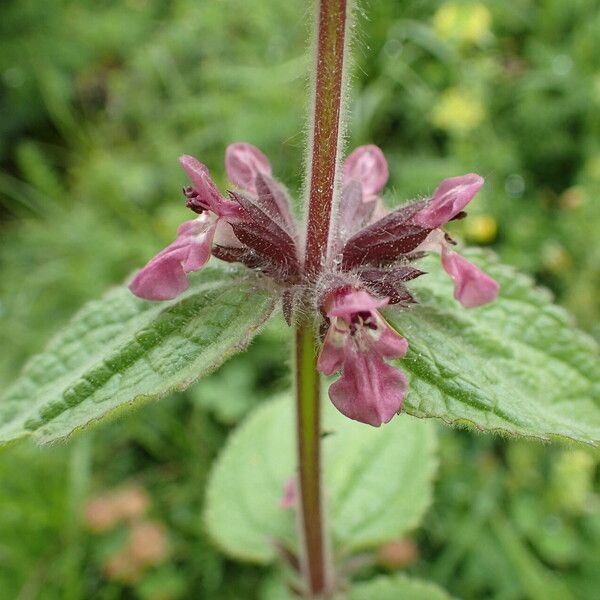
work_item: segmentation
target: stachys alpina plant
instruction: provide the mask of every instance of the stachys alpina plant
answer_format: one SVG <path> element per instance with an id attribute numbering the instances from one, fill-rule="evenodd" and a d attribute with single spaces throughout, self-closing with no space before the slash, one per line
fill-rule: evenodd
<path id="1" fill-rule="evenodd" d="M 380 197 L 390 172 L 383 152 L 375 145 L 357 147 L 342 161 L 343 121 L 352 12 L 350 0 L 316 0 L 311 110 L 303 220 L 295 220 L 286 188 L 274 178 L 269 159 L 253 144 L 235 143 L 225 151 L 225 169 L 232 185 L 225 193 L 215 185 L 206 166 L 189 155 L 179 159 L 191 182 L 183 190 L 187 207 L 196 215 L 180 225 L 175 240 L 148 262 L 129 283 L 84 308 L 42 354 L 34 358 L 0 400 L 0 444 L 30 436 L 44 443 L 62 438 L 134 402 L 159 397 L 186 388 L 243 349 L 280 307 L 294 337 L 294 404 L 288 396 L 260 406 L 232 436 L 213 470 L 207 490 L 205 527 L 221 549 L 235 557 L 267 564 L 278 560 L 286 564 L 287 584 L 269 597 L 323 599 L 448 598 L 439 587 L 400 576 L 352 583 L 351 573 L 370 551 L 400 538 L 422 518 L 430 499 L 435 468 L 435 430 L 422 417 L 435 417 L 448 423 L 546 440 L 561 438 L 596 446 L 600 439 L 600 364 L 596 342 L 572 328 L 569 321 L 529 279 L 500 264 L 491 254 L 456 251 L 456 243 L 444 229 L 447 222 L 467 216 L 464 209 L 485 183 L 472 173 L 444 179 L 430 196 L 389 209 Z M 329 386 L 329 397 L 338 412 L 321 403 L 321 374 L 338 377 Z"/>
<path id="2" fill-rule="evenodd" d="M 191 156 L 181 156 L 180 161 L 193 185 L 184 188 L 187 207 L 199 216 L 180 225 L 176 240 L 154 257 L 133 279 L 129 287 L 135 295 L 148 300 L 171 300 L 188 288 L 187 274 L 202 269 L 212 255 L 227 262 L 238 262 L 270 279 L 280 291 L 287 320 L 291 325 L 294 299 L 304 296 L 309 298 L 315 322 L 321 320 L 326 331 L 317 362 L 317 369 L 328 376 L 342 370 L 342 377 L 330 387 L 329 394 L 334 405 L 349 418 L 376 426 L 389 421 L 401 408 L 407 385 L 405 375 L 397 368 L 386 364 L 384 358 L 400 358 L 406 354 L 409 343 L 387 323 L 377 310 L 389 304 L 409 305 L 417 302 L 407 282 L 426 274 L 418 268 L 418 261 L 427 252 L 441 253 L 443 268 L 454 281 L 454 297 L 466 307 L 476 307 L 493 300 L 499 291 L 497 282 L 450 248 L 455 242 L 440 228 L 448 222 L 465 216 L 463 210 L 484 183 L 481 177 L 471 174 L 443 180 L 429 199 L 406 204 L 392 211 L 387 211 L 378 195 L 388 179 L 388 166 L 381 149 L 372 145 L 359 147 L 344 161 L 340 202 L 332 221 L 331 237 L 321 270 L 316 278 L 305 272 L 297 230 L 286 189 L 273 178 L 270 162 L 258 148 L 246 143 L 237 143 L 227 147 L 225 163 L 227 175 L 237 188 L 222 196 L 210 177 L 208 168 Z"/>

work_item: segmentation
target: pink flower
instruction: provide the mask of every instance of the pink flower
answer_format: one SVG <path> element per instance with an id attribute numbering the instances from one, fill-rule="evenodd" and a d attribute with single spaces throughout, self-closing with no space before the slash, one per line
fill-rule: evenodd
<path id="1" fill-rule="evenodd" d="M 499 284 L 493 279 L 463 257 L 443 246 L 442 253 L 442 265 L 445 270 L 455 282 L 454 296 L 461 304 L 467 308 L 473 308 L 490 302 L 496 298 L 499 290 Z"/>
<path id="2" fill-rule="evenodd" d="M 334 290 L 326 297 L 323 307 L 330 323 L 318 360 L 318 369 L 328 376 L 339 370 L 343 371 L 342 377 L 329 387 L 329 397 L 338 410 L 351 419 L 375 426 L 388 422 L 401 408 L 407 385 L 406 378 L 401 371 L 385 363 L 384 358 L 398 358 L 404 356 L 408 348 L 408 342 L 389 326 L 377 310 L 388 303 L 388 299 L 378 300 L 364 290 L 347 287 Z"/>
<path id="3" fill-rule="evenodd" d="M 138 297 L 149 300 L 168 300 L 176 297 L 189 287 L 187 273 L 201 269 L 210 258 L 211 248 L 217 225 L 218 219 L 206 213 L 193 220 L 184 222 L 179 228 L 177 239 L 149 261 L 145 267 L 139 271 L 130 284 L 129 289 Z"/>
<path id="4" fill-rule="evenodd" d="M 222 197 L 211 178 L 207 167 L 192 157 L 185 155 L 180 158 L 180 162 L 193 183 L 193 187 L 185 188 L 187 206 L 199 215 L 196 219 L 184 222 L 178 229 L 176 240 L 149 261 L 137 274 L 129 285 L 130 290 L 137 296 L 144 299 L 162 301 L 175 298 L 189 287 L 187 273 L 200 270 L 210 258 L 215 235 L 233 245 L 239 245 L 227 220 L 236 221 L 243 217 L 243 213 L 239 205 Z"/>
<path id="5" fill-rule="evenodd" d="M 224 198 L 215 185 L 206 166 L 187 154 L 179 158 L 193 185 L 184 188 L 187 207 L 199 215 L 196 219 L 184 223 L 179 227 L 177 239 L 152 259 L 135 276 L 129 287 L 134 294 L 147 300 L 166 300 L 174 298 L 189 287 L 187 274 L 202 268 L 212 255 L 228 262 L 240 262 L 281 282 L 299 281 L 300 265 L 296 242 L 296 231 L 285 188 L 271 178 L 271 165 L 262 152 L 250 144 L 233 144 L 227 148 L 225 160 L 229 178 L 246 193 L 229 192 L 229 198 Z"/>
<path id="6" fill-rule="evenodd" d="M 297 496 L 296 481 L 292 478 L 287 481 L 284 487 L 283 494 L 278 505 L 282 508 L 287 509 L 291 509 L 296 505 L 297 501 Z"/>
<path id="7" fill-rule="evenodd" d="M 333 247 L 335 254 L 339 251 L 344 242 L 354 233 L 366 225 L 382 218 L 388 211 L 378 194 L 386 184 L 389 174 L 387 162 L 380 148 L 374 145 L 365 145 L 357 148 L 345 159 L 343 166 L 343 187 L 340 201 Z"/>
<path id="8" fill-rule="evenodd" d="M 482 186 L 484 179 L 474 173 L 447 179 L 438 186 L 430 200 L 426 202 L 425 206 L 411 217 L 410 222 L 432 230 L 414 251 L 437 251 L 441 256 L 443 268 L 455 282 L 454 297 L 467 308 L 473 308 L 489 302 L 495 299 L 499 290 L 498 283 L 463 257 L 450 250 L 451 239 L 439 228 L 444 224 L 462 214 L 463 210 Z"/>
<path id="9" fill-rule="evenodd" d="M 243 143 L 236 143 L 228 146 L 225 155 L 225 165 L 228 177 L 231 181 L 241 189 L 246 191 L 253 195 L 257 195 L 256 178 L 258 174 L 269 177 L 272 175 L 272 170 L 271 165 L 267 157 L 257 148 L 251 144 Z"/>
<path id="10" fill-rule="evenodd" d="M 378 193 L 384 188 L 389 176 L 389 172 L 387 162 L 381 149 L 374 145 L 365 145 L 357 148 L 345 159 L 343 166 L 343 179 L 345 184 L 355 181 L 359 182 L 362 186 L 363 198 L 365 202 L 377 198 Z"/>
<path id="11" fill-rule="evenodd" d="M 185 192 L 188 199 L 187 204 L 188 208 L 200 214 L 206 211 L 211 212 L 219 218 L 225 217 L 240 218 L 243 214 L 238 204 L 221 196 L 216 186 L 211 178 L 207 167 L 192 156 L 184 155 L 179 158 L 180 163 L 190 178 L 193 184 L 193 188 L 186 188 Z"/>
<path id="12" fill-rule="evenodd" d="M 450 178 L 443 180 L 427 203 L 425 208 L 418 212 L 413 218 L 412 222 L 429 229 L 435 229 L 456 218 L 484 184 L 484 179 L 477 174 L 467 174 L 467 175 Z"/>

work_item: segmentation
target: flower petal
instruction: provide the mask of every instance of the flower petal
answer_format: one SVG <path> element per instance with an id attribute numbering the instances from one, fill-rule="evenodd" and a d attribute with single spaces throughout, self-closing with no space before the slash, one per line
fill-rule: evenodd
<path id="1" fill-rule="evenodd" d="M 388 298 L 382 299 L 378 299 L 372 296 L 367 292 L 361 289 L 345 288 L 340 288 L 332 292 L 326 299 L 324 303 L 325 312 L 330 317 L 342 317 L 349 320 L 353 314 L 361 312 L 369 312 L 385 306 L 388 302 Z"/>
<path id="2" fill-rule="evenodd" d="M 214 243 L 226 247 L 241 248 L 243 246 L 234 233 L 231 224 L 223 219 L 219 219 L 214 238 Z"/>
<path id="3" fill-rule="evenodd" d="M 139 271 L 128 287 L 136 296 L 149 300 L 168 300 L 174 298 L 189 287 L 186 273 L 199 270 L 204 266 L 210 257 L 213 239 L 218 221 L 204 214 L 197 219 L 185 222 L 179 227 L 177 239 L 155 256 Z"/>
<path id="4" fill-rule="evenodd" d="M 417 224 L 430 229 L 435 229 L 446 223 L 459 214 L 484 184 L 484 179 L 476 174 L 467 174 L 467 175 L 450 178 L 443 180 L 423 209 L 413 216 L 412 221 Z"/>
<path id="5" fill-rule="evenodd" d="M 376 332 L 380 335 L 373 343 L 373 348 L 385 358 L 399 358 L 404 356 L 408 349 L 408 344 L 407 340 L 391 327 L 383 317 L 375 310 L 375 315 L 377 328 Z"/>
<path id="6" fill-rule="evenodd" d="M 201 201 L 205 202 L 212 209 L 214 203 L 218 204 L 221 197 L 219 192 L 210 175 L 208 168 L 193 157 L 189 155 L 184 155 L 179 158 L 180 163 L 188 175 L 193 184 L 195 190 L 198 194 Z"/>
<path id="7" fill-rule="evenodd" d="M 463 257 L 454 252 L 444 249 L 442 253 L 442 265 L 445 270 L 455 282 L 454 297 L 464 306 L 468 308 L 476 307 L 489 302 L 495 299 L 499 290 L 499 284 L 493 279 Z"/>
<path id="8" fill-rule="evenodd" d="M 354 180 L 361 183 L 363 190 L 363 200 L 367 201 L 371 200 L 373 196 L 377 195 L 385 185 L 389 176 L 388 166 L 384 155 L 381 149 L 374 145 L 365 145 L 357 148 L 347 157 L 343 165 L 343 173 L 344 183 L 346 184 Z"/>
<path id="9" fill-rule="evenodd" d="M 191 239 L 187 245 L 187 254 L 182 262 L 182 267 L 186 273 L 200 270 L 210 258 L 212 245 L 214 236 L 216 229 L 217 223 L 207 230 L 203 235 L 197 238 Z"/>
<path id="10" fill-rule="evenodd" d="M 345 242 L 349 237 L 372 220 L 374 211 L 379 202 L 376 198 L 365 200 L 363 196 L 362 188 L 359 182 L 352 180 L 343 187 L 339 208 L 336 228 L 340 238 L 339 243 Z"/>
<path id="11" fill-rule="evenodd" d="M 258 173 L 269 176 L 272 174 L 272 168 L 268 158 L 256 147 L 250 144 L 244 143 L 235 143 L 228 146 L 225 153 L 225 166 L 228 177 L 238 187 L 254 195 L 257 194 L 255 180 Z"/>
<path id="12" fill-rule="evenodd" d="M 151 261 L 142 269 L 137 274 L 133 280 L 129 285 L 129 289 L 138 297 L 148 300 L 164 301 L 174 298 L 184 291 L 190 286 L 180 260 L 174 254 L 160 259 Z"/>
<path id="13" fill-rule="evenodd" d="M 329 395 L 332 402 L 340 412 L 351 419 L 374 426 L 378 426 L 391 420 L 396 413 L 400 411 L 407 387 L 406 377 L 401 371 L 385 363 L 380 355 L 375 352 L 365 353 L 355 350 L 346 355 L 343 376 L 329 387 Z"/>
<path id="14" fill-rule="evenodd" d="M 331 375 L 342 368 L 345 357 L 345 352 L 344 348 L 349 341 L 349 332 L 346 325 L 343 320 L 334 318 L 331 322 L 317 360 L 317 369 L 326 375 Z"/>

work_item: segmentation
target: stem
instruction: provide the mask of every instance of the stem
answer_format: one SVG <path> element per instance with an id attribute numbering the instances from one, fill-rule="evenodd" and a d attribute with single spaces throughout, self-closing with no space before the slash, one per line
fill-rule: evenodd
<path id="1" fill-rule="evenodd" d="M 327 250 L 341 134 L 340 125 L 345 53 L 347 48 L 346 35 L 348 16 L 347 0 L 318 0 L 318 7 L 316 74 L 314 97 L 314 113 L 312 127 L 312 154 L 310 160 L 310 184 L 305 267 L 309 276 L 315 276 L 320 270 Z"/>
<path id="2" fill-rule="evenodd" d="M 304 320 L 298 324 L 296 331 L 296 371 L 297 415 L 298 469 L 301 540 L 304 544 L 302 565 L 307 586 L 312 596 L 320 596 L 329 589 L 328 562 L 325 535 L 321 481 L 320 428 L 320 377 L 316 367 L 317 350 L 313 324 Z"/>
<path id="3" fill-rule="evenodd" d="M 349 0 L 317 0 L 317 29 L 316 33 L 317 53 L 315 66 L 314 99 L 310 163 L 308 215 L 306 242 L 305 273 L 308 279 L 314 281 L 321 271 L 327 253 L 341 134 L 342 94 L 344 75 Z M 299 318 L 296 325 L 296 366 L 297 430 L 300 538 L 303 544 L 302 564 L 307 590 L 312 598 L 327 597 L 331 592 L 330 564 L 324 518 L 321 478 L 320 376 L 317 368 L 318 340 L 311 315 L 314 310 L 309 296 L 304 296 L 298 309 Z"/>

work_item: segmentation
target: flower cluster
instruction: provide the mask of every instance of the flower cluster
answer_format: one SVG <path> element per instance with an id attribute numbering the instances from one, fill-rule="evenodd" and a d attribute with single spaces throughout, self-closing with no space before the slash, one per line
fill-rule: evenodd
<path id="1" fill-rule="evenodd" d="M 262 152 L 250 144 L 233 144 L 227 148 L 225 163 L 228 176 L 238 189 L 229 193 L 229 198 L 223 197 L 212 180 L 207 167 L 191 156 L 182 156 L 179 161 L 194 185 L 183 188 L 187 207 L 197 214 L 197 218 L 185 222 L 179 227 L 176 240 L 154 257 L 133 279 L 129 287 L 135 295 L 148 300 L 168 300 L 176 297 L 189 287 L 187 273 L 200 270 L 212 255 L 230 262 L 241 262 L 253 269 L 260 269 L 278 280 L 287 282 L 299 278 L 300 266 L 297 250 L 295 227 L 284 188 L 271 178 L 271 165 Z"/>
<path id="2" fill-rule="evenodd" d="M 182 156 L 180 160 L 193 185 L 183 189 L 187 206 L 199 216 L 179 226 L 176 240 L 154 257 L 133 279 L 129 287 L 136 296 L 151 300 L 170 300 L 188 288 L 187 274 L 202 268 L 212 255 L 227 262 L 238 262 L 271 278 L 282 291 L 284 314 L 290 324 L 296 291 L 309 289 L 327 328 L 318 359 L 318 369 L 328 376 L 340 370 L 343 375 L 330 386 L 329 395 L 334 405 L 349 418 L 376 426 L 389 421 L 401 408 L 407 386 L 405 375 L 385 360 L 404 357 L 409 343 L 385 321 L 378 310 L 389 304 L 407 305 L 416 302 L 406 283 L 424 274 L 413 264 L 427 252 L 439 253 L 444 270 L 454 280 L 454 297 L 466 307 L 473 308 L 493 300 L 498 292 L 498 283 L 452 249 L 454 242 L 441 228 L 448 222 L 465 216 L 463 210 L 484 183 L 480 175 L 470 174 L 443 180 L 430 198 L 406 204 L 389 212 L 379 195 L 388 180 L 388 166 L 382 151 L 374 145 L 358 147 L 344 162 L 339 205 L 332 222 L 332 234 L 326 262 L 316 282 L 304 275 L 299 241 L 285 188 L 273 178 L 271 166 L 266 156 L 253 145 L 240 143 L 228 146 L 225 157 L 226 173 L 236 188 L 225 197 L 218 190 L 205 166 L 190 156 Z"/>

